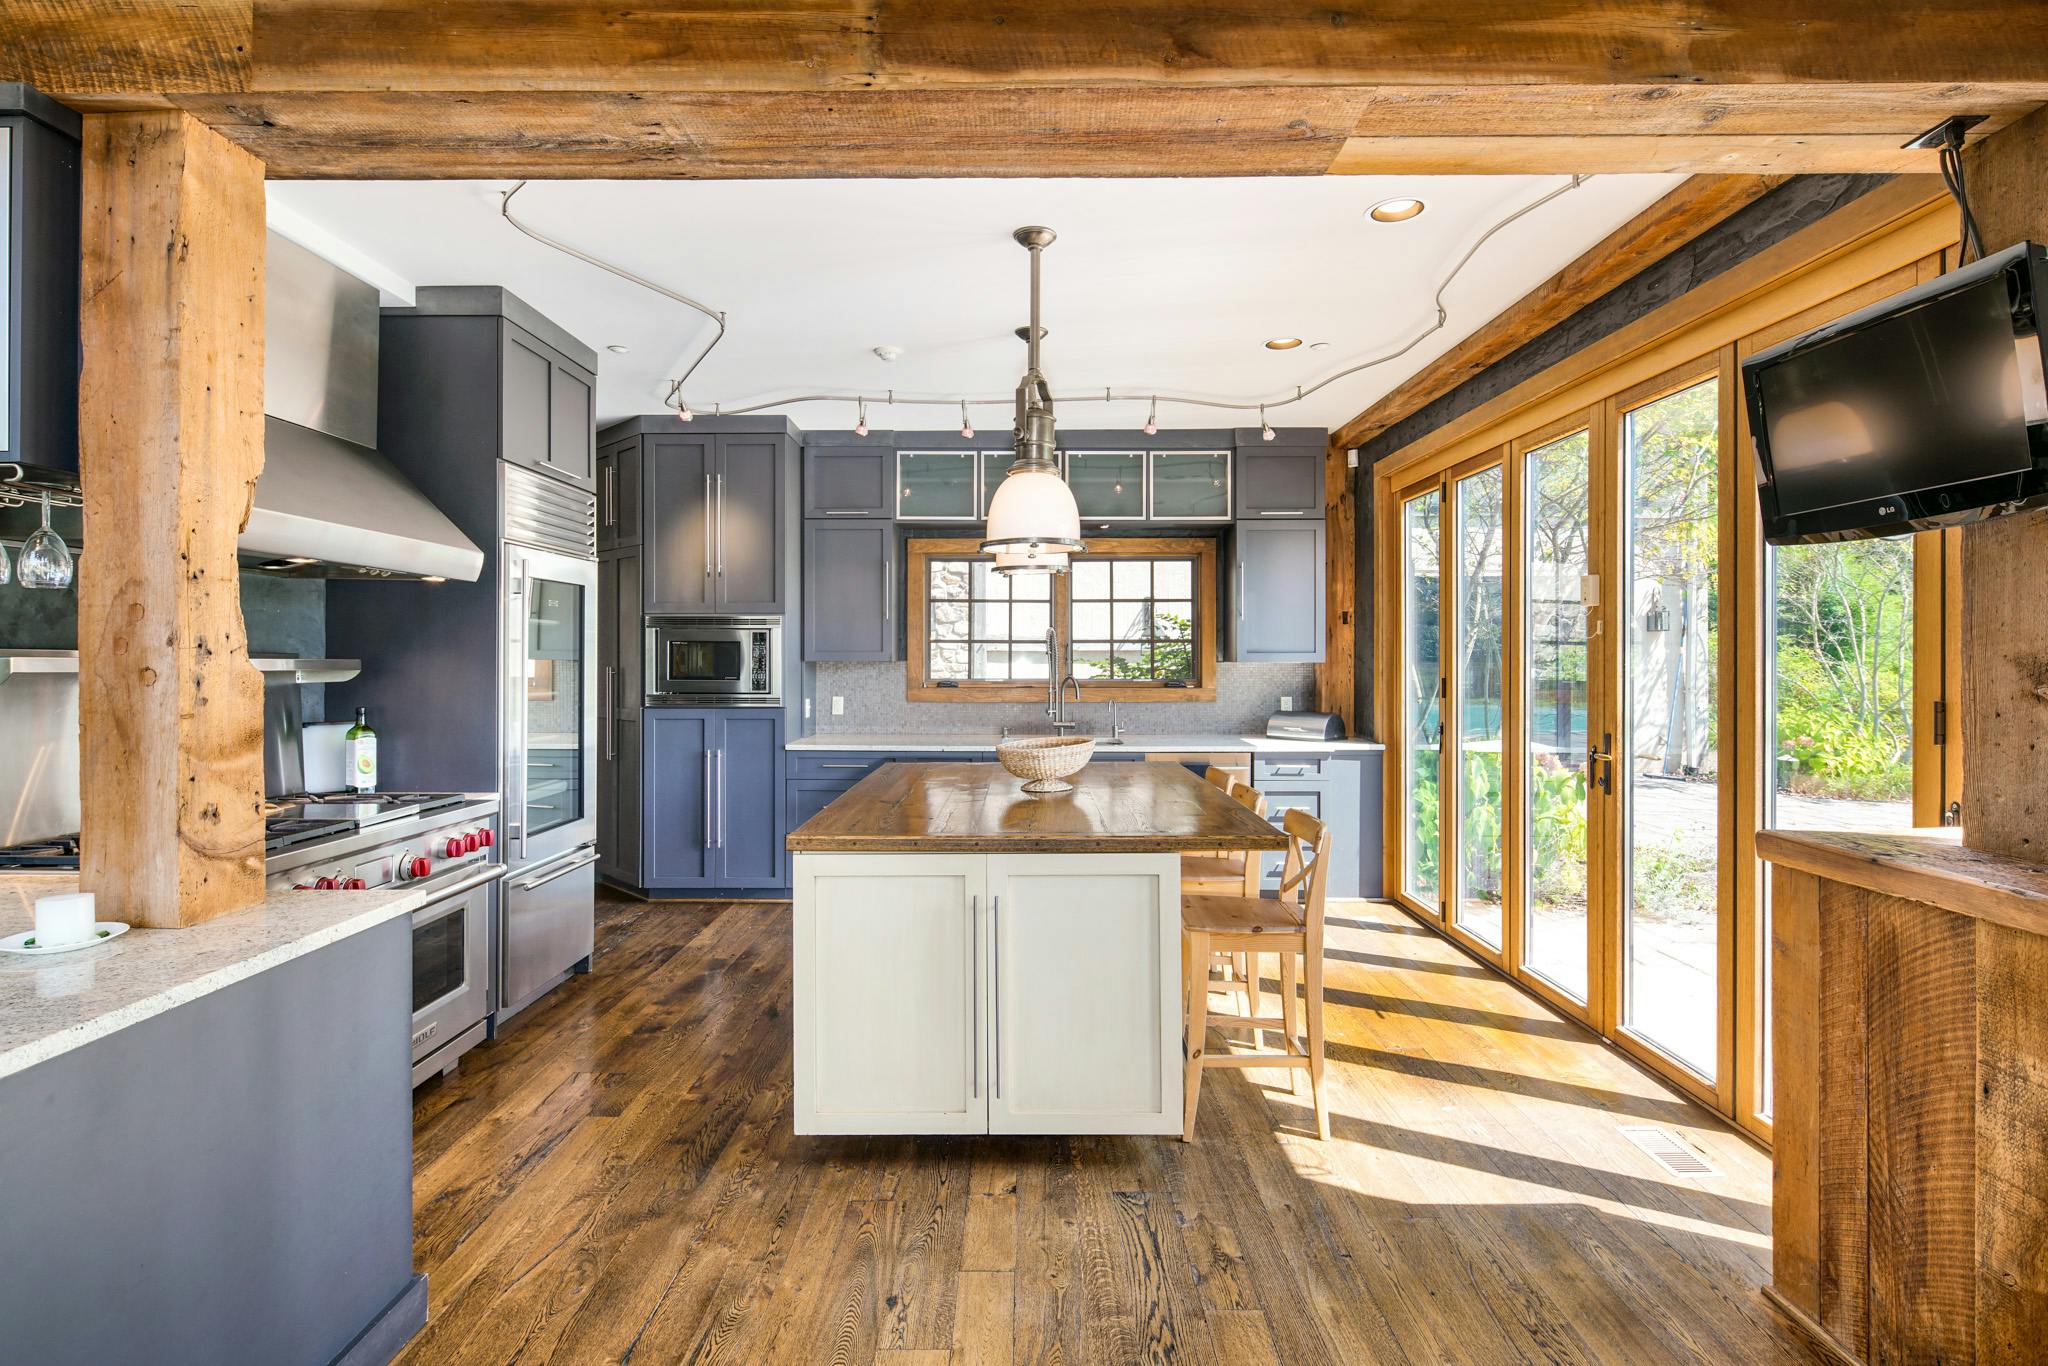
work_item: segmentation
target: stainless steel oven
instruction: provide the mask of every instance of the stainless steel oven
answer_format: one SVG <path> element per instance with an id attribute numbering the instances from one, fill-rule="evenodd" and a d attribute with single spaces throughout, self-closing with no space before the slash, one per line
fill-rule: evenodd
<path id="1" fill-rule="evenodd" d="M 781 705 L 781 617 L 700 616 L 646 618 L 646 692 L 650 701 L 722 705 Z"/>
<path id="2" fill-rule="evenodd" d="M 462 865 L 443 875 L 449 884 L 412 915 L 412 1079 L 415 1086 L 433 1073 L 450 1071 L 463 1053 L 484 1037 L 492 1005 L 490 940 L 492 887 L 506 873 L 502 864 Z"/>

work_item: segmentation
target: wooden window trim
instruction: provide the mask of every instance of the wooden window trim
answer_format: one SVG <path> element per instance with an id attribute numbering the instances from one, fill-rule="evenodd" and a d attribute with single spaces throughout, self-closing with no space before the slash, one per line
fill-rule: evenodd
<path id="1" fill-rule="evenodd" d="M 1093 537 L 1081 560 L 1188 557 L 1193 559 L 1196 614 L 1194 686 L 1182 688 L 1135 681 L 1082 681 L 1083 699 L 1090 702 L 1165 703 L 1210 702 L 1217 699 L 1217 541 L 1208 537 Z M 1048 689 L 1044 683 L 970 683 L 941 686 L 929 680 L 929 561 L 935 558 L 983 558 L 977 538 L 915 538 L 908 539 L 906 558 L 906 700 L 917 702 L 966 703 L 1044 702 Z M 1068 575 L 1055 575 L 1052 582 L 1054 620 L 1071 627 L 1071 588 Z"/>

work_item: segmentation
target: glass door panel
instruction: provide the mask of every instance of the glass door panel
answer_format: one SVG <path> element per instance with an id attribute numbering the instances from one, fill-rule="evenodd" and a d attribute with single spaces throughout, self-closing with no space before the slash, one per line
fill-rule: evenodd
<path id="1" fill-rule="evenodd" d="M 898 453 L 897 517 L 901 520 L 972 520 L 976 514 L 975 478 L 978 455 L 973 452 L 924 452 L 904 451 Z"/>
<path id="2" fill-rule="evenodd" d="M 525 836 L 530 838 L 583 818 L 586 797 L 582 783 L 584 764 L 583 668 L 585 587 L 535 576 L 531 581 L 526 638 L 527 649 L 525 714 L 526 728 Z"/>
<path id="3" fill-rule="evenodd" d="M 1069 451 L 1066 456 L 1068 480 L 1083 520 L 1142 520 L 1145 515 L 1145 486 L 1146 468 L 1144 452 Z"/>
<path id="4" fill-rule="evenodd" d="M 1626 632 L 1620 732 L 1606 749 L 1625 797 L 1622 848 L 1623 1025 L 1711 1081 L 1718 1067 L 1720 863 L 1719 774 L 1719 385 L 1710 380 L 1623 413 L 1621 425 L 1627 518 L 1621 625 Z"/>
<path id="5" fill-rule="evenodd" d="M 1915 557 L 1912 537 L 1771 548 L 1766 551 L 1769 665 L 1766 680 L 1764 755 L 1769 775 L 1764 823 L 1766 827 L 1825 830 L 1904 830 L 1913 827 L 1913 720 L 1915 701 Z M 1769 953 L 1758 964 L 1762 1005 L 1760 1104 L 1767 1118 L 1772 1088 Z M 1771 943 L 1769 880 L 1765 879 L 1760 942 Z"/>
<path id="6" fill-rule="evenodd" d="M 1503 466 L 1496 465 L 1456 480 L 1454 497 L 1457 574 L 1453 585 L 1454 731 L 1459 760 L 1455 775 L 1458 804 L 1454 923 L 1493 949 L 1502 948 L 1502 903 L 1503 559 L 1505 528 L 1505 478 Z"/>
<path id="7" fill-rule="evenodd" d="M 1528 685 L 1523 803 L 1526 835 L 1522 964 L 1582 1004 L 1589 1000 L 1589 813 L 1588 710 L 1590 699 L 1588 606 L 1583 597 L 1584 578 L 1592 573 L 1589 433 L 1581 431 L 1529 451 L 1525 456 L 1527 581 L 1526 614 Z"/>
<path id="8" fill-rule="evenodd" d="M 1230 455 L 1226 452 L 1154 452 L 1150 456 L 1150 518 L 1155 521 L 1226 521 L 1231 518 Z"/>
<path id="9" fill-rule="evenodd" d="M 1441 744 L 1439 614 L 1441 492 L 1435 488 L 1402 504 L 1402 714 L 1405 791 L 1402 807 L 1402 891 L 1434 912 L 1440 905 L 1438 868 L 1439 846 L 1438 770 Z"/>

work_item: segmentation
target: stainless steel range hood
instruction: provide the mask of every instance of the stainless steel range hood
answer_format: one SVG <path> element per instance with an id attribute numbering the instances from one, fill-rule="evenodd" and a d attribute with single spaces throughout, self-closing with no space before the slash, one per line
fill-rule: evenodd
<path id="1" fill-rule="evenodd" d="M 249 521 L 237 544 L 243 565 L 290 576 L 476 580 L 483 567 L 483 552 L 375 449 L 377 418 L 378 290 L 275 232 L 268 234 L 266 267 L 265 467 L 258 481 Z"/>

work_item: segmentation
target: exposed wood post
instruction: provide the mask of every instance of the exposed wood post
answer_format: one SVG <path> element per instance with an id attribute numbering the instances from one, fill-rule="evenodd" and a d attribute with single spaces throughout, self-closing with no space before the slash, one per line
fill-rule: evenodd
<path id="1" fill-rule="evenodd" d="M 2035 863 L 2048 863 L 2048 610 L 2044 610 L 2041 570 L 2048 562 L 2048 512 L 2033 512 L 1965 528 L 1963 537 L 1962 680 L 1963 769 L 1962 818 L 1965 845 Z M 1964 157 L 1972 203 L 1988 253 L 2025 239 L 2048 240 L 2048 109 L 2041 110 L 1967 150 Z"/>
<path id="2" fill-rule="evenodd" d="M 1347 448 L 1333 440 L 1326 449 L 1325 488 L 1326 552 L 1326 636 L 1323 662 L 1316 666 L 1318 708 L 1342 717 L 1348 734 L 1355 737 L 1360 734 L 1356 702 L 1357 521 L 1353 471 L 1349 468 Z"/>
<path id="3" fill-rule="evenodd" d="M 262 899 L 262 707 L 260 678 L 247 659 L 235 547 L 262 463 L 264 196 L 262 163 L 179 111 L 88 115 L 84 120 L 80 426 L 85 548 L 78 567 L 83 885 L 100 896 L 102 917 L 158 927 L 191 926 Z"/>

